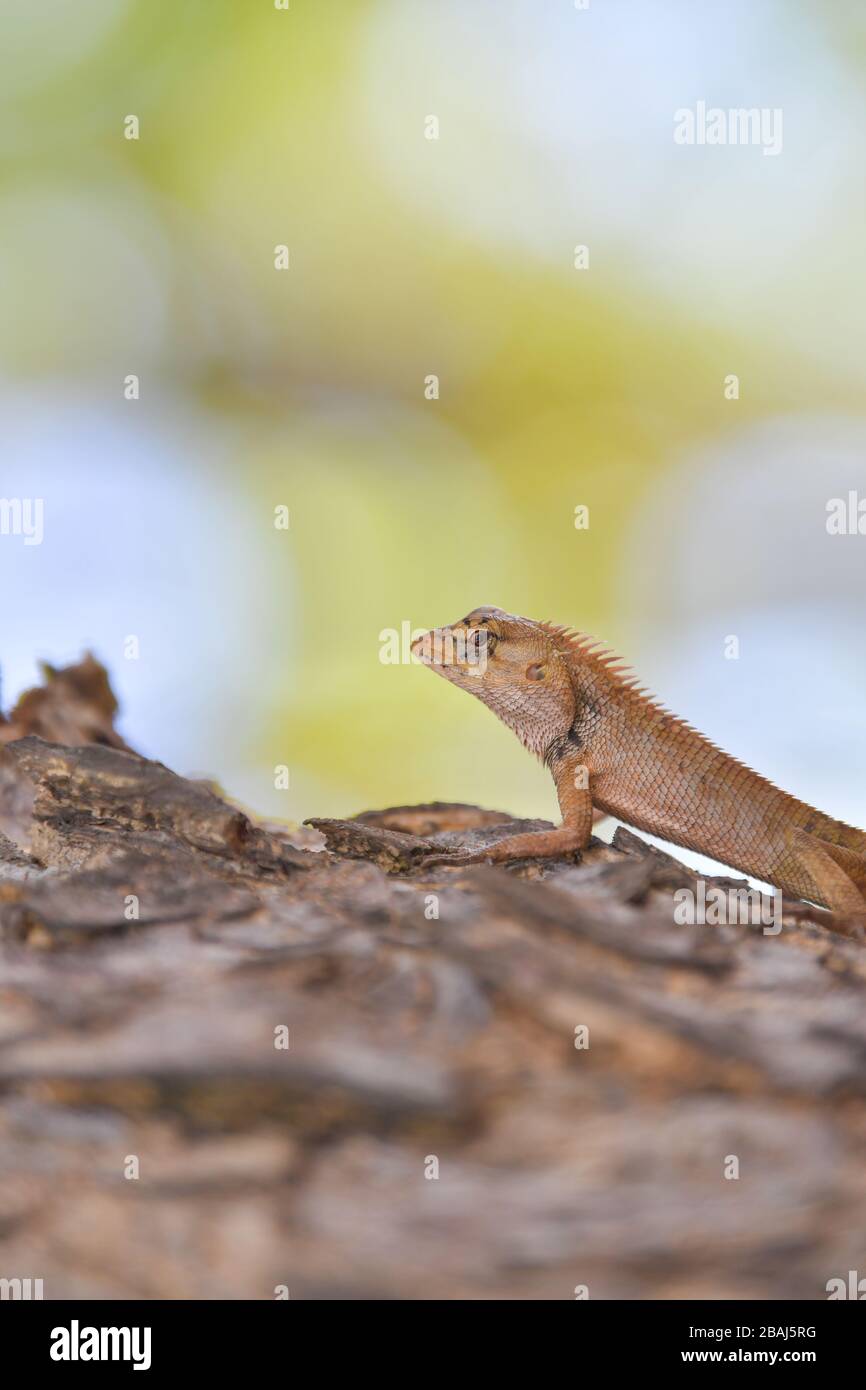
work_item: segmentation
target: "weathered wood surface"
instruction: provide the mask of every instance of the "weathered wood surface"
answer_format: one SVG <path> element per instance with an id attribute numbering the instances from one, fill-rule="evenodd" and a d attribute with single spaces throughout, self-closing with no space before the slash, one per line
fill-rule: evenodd
<path id="1" fill-rule="evenodd" d="M 829 932 L 822 912 L 792 904 L 778 937 L 749 926 L 685 927 L 673 923 L 671 891 L 695 876 L 623 830 L 612 847 L 595 841 L 580 863 L 423 871 L 414 866 L 434 846 L 487 844 L 522 823 L 471 807 L 405 807 L 316 826 L 325 835 L 256 824 L 212 790 L 129 752 L 113 730 L 114 697 L 95 662 L 56 674 L 0 725 L 0 1276 L 43 1278 L 46 1297 L 270 1298 L 284 1284 L 293 1298 L 566 1298 L 584 1284 L 592 1297 L 824 1297 L 827 1280 L 866 1265 L 866 946 Z M 289 1050 L 275 1048 L 275 1029 L 289 1028 Z M 589 1028 L 589 1048 L 575 1049 L 575 1028 Z M 725 1179 L 728 1156 L 739 1159 L 739 1180 Z M 135 1155 L 140 1177 L 124 1177 Z"/>

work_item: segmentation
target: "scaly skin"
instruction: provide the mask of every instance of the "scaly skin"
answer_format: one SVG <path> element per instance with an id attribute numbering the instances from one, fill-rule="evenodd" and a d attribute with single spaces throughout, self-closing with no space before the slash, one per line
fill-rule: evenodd
<path id="1" fill-rule="evenodd" d="M 550 769 L 557 787 L 564 823 L 557 830 L 506 838 L 483 855 L 462 855 L 460 863 L 486 858 L 501 862 L 529 856 L 567 853 L 587 846 L 595 813 L 609 814 L 638 829 L 719 860 L 794 897 L 804 898 L 845 914 L 866 913 L 866 833 L 831 818 L 786 793 L 715 746 L 699 732 L 657 704 L 618 661 L 589 638 L 565 628 L 510 615 L 494 608 L 479 608 L 458 623 L 428 633 L 412 646 L 419 660 L 486 703 Z"/>

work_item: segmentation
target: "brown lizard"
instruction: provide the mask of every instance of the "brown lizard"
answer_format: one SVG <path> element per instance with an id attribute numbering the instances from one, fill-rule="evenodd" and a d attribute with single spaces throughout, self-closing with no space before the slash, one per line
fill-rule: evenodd
<path id="1" fill-rule="evenodd" d="M 505 862 L 526 857 L 562 855 L 587 847 L 596 813 L 610 814 L 630 826 L 704 854 L 783 890 L 843 914 L 866 913 L 866 834 L 824 814 L 788 794 L 717 747 L 694 728 L 658 704 L 619 660 L 584 633 L 484 606 L 454 625 L 429 632 L 412 644 L 413 654 L 437 673 L 481 699 L 550 770 L 555 781 L 563 820 L 559 828 L 508 837 L 480 853 L 431 857 L 426 863 Z"/>

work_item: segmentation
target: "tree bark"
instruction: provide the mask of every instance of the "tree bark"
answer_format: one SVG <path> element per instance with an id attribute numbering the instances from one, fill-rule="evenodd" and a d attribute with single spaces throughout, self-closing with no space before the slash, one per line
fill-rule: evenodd
<path id="1" fill-rule="evenodd" d="M 293 1298 L 572 1298 L 585 1287 L 591 1298 L 825 1298 L 828 1279 L 866 1268 L 866 956 L 862 939 L 831 933 L 825 912 L 786 903 L 781 933 L 766 936 L 759 925 L 681 926 L 674 921 L 672 892 L 695 887 L 695 874 L 621 828 L 610 846 L 594 839 L 583 858 L 499 868 L 416 867 L 433 849 L 477 847 L 540 824 L 466 806 L 400 807 L 296 830 L 257 823 L 207 785 L 185 779 L 129 750 L 112 727 L 116 707 L 105 673 L 91 657 L 25 698 L 0 727 L 0 1277 L 42 1277 L 46 1298 L 274 1298 L 285 1287 Z"/>

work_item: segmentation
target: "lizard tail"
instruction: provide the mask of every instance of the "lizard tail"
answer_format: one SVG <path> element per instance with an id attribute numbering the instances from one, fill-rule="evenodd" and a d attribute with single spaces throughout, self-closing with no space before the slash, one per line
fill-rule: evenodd
<path id="1" fill-rule="evenodd" d="M 835 912 L 860 916 L 866 912 L 866 833 L 822 815 L 809 817 L 806 823 L 794 824 L 789 831 L 789 840 L 800 868 L 805 868 L 818 892 L 815 899 Z M 812 896 L 808 889 L 805 896 Z"/>
<path id="2" fill-rule="evenodd" d="M 797 877 L 804 871 L 812 881 L 804 895 L 839 914 L 856 916 L 858 920 L 866 919 L 866 856 L 840 846 L 798 827 L 789 828 L 786 838 L 790 853 L 786 869 Z M 802 893 L 802 880 L 798 885 L 798 891 Z"/>
<path id="3" fill-rule="evenodd" d="M 823 846 L 829 856 L 846 874 L 864 895 L 866 895 L 866 853 L 860 853 L 841 845 L 830 842 L 822 841 Z"/>
<path id="4" fill-rule="evenodd" d="M 849 851 L 855 856 L 866 859 L 866 832 L 827 817 L 822 817 L 820 824 L 809 828 L 810 832 L 827 844 Z"/>

